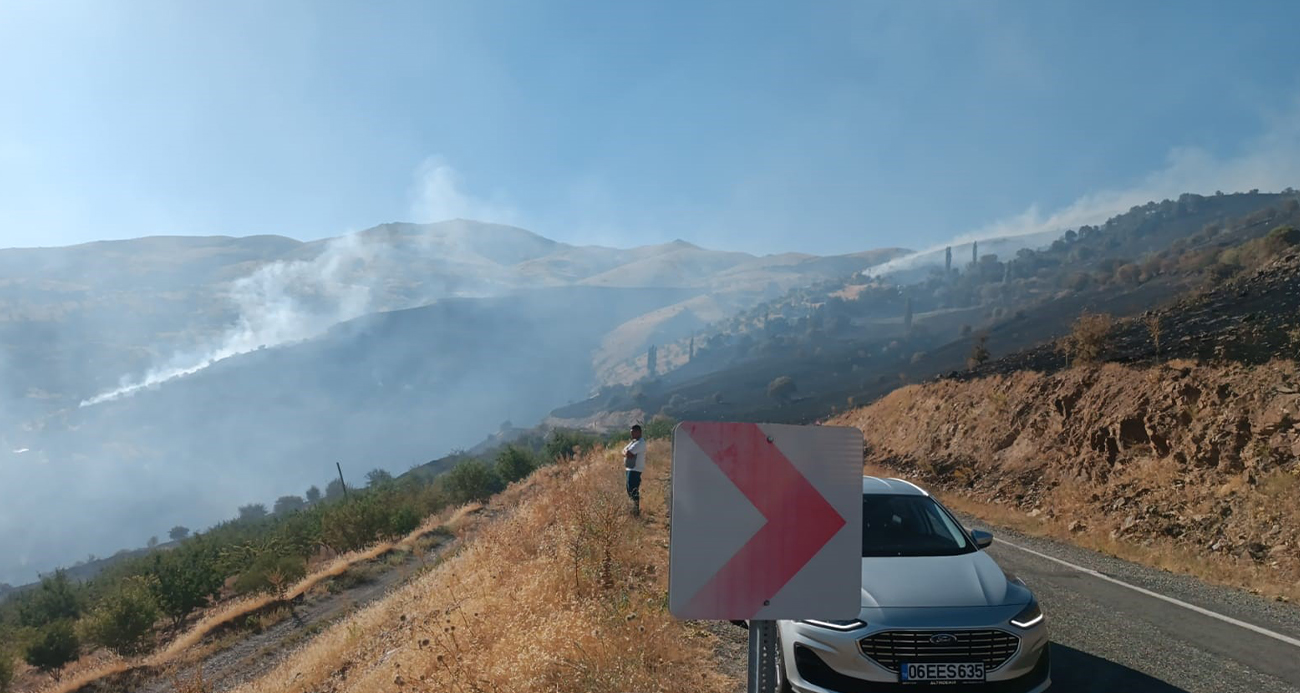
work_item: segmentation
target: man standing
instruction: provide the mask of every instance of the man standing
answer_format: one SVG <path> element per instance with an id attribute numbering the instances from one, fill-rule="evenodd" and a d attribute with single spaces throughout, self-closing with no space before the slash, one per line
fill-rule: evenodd
<path id="1" fill-rule="evenodd" d="M 642 437 L 642 429 L 640 425 L 633 425 L 630 430 L 631 440 L 623 449 L 625 459 L 626 479 L 626 487 L 627 493 L 633 504 L 633 516 L 640 516 L 640 491 L 641 479 L 645 464 L 646 444 Z"/>

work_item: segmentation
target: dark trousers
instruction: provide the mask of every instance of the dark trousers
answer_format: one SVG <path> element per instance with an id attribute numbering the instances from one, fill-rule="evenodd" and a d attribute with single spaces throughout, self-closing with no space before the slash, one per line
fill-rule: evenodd
<path id="1" fill-rule="evenodd" d="M 640 489 L 642 473 L 637 471 L 626 470 L 626 487 L 627 493 L 634 503 L 639 505 L 640 497 Z"/>

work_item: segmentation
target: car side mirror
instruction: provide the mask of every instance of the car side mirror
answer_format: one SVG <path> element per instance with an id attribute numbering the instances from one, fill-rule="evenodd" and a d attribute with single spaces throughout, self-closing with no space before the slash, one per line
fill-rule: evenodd
<path id="1" fill-rule="evenodd" d="M 993 535 L 989 532 L 982 530 L 971 530 L 971 537 L 978 549 L 987 549 L 993 542 Z"/>

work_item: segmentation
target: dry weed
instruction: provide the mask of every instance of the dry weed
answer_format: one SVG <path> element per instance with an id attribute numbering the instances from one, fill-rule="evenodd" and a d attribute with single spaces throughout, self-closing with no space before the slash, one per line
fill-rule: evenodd
<path id="1" fill-rule="evenodd" d="M 714 671 L 710 638 L 685 637 L 685 625 L 666 613 L 666 532 L 663 475 L 667 462 L 667 445 L 651 445 L 651 462 L 643 489 L 643 520 L 631 519 L 623 492 L 621 464 L 602 449 L 572 463 L 542 469 L 510 496 L 518 505 L 495 516 L 458 554 L 375 605 L 334 626 L 263 678 L 238 690 L 248 693 L 332 690 L 545 691 L 720 691 L 735 684 Z"/>

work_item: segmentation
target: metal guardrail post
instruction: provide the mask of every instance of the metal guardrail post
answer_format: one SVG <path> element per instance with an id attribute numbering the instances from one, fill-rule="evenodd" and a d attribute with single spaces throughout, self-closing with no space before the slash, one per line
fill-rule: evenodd
<path id="1" fill-rule="evenodd" d="M 777 641 L 776 622 L 769 620 L 749 621 L 748 684 L 747 693 L 776 693 Z"/>

